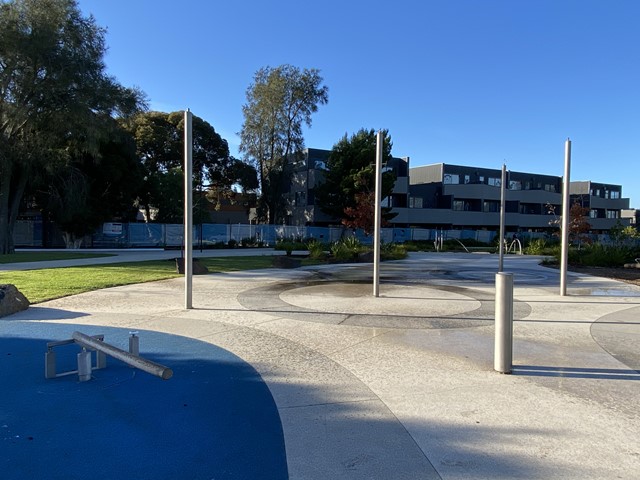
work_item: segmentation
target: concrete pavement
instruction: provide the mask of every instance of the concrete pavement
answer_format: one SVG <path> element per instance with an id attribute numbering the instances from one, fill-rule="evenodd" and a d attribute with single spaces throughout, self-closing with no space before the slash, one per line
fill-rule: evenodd
<path id="1" fill-rule="evenodd" d="M 496 255 L 412 254 L 406 261 L 383 263 L 380 299 L 371 296 L 371 265 L 333 265 L 294 270 L 265 270 L 194 277 L 194 310 L 183 310 L 182 279 L 108 289 L 44 303 L 0 321 L 2 337 L 49 338 L 76 330 L 140 330 L 141 344 L 164 334 L 151 351 L 171 366 L 171 355 L 161 355 L 162 350 L 175 351 L 174 339 L 189 339 L 217 350 L 209 354 L 214 365 L 224 354 L 250 366 L 265 383 L 277 409 L 286 453 L 286 475 L 293 479 L 621 478 L 634 480 L 640 470 L 640 354 L 640 288 L 610 280 L 570 274 L 567 297 L 559 297 L 559 272 L 539 266 L 537 258 L 506 256 L 505 271 L 514 273 L 514 374 L 504 376 L 493 371 L 493 298 Z M 146 478 L 225 478 L 213 462 L 206 476 L 165 474 L 159 469 Z M 255 429 L 256 437 L 276 438 L 272 424 Z M 228 478 L 275 478 L 258 470 Z M 189 348 L 183 347 L 179 364 L 189 365 Z M 256 402 L 249 402 L 239 408 L 256 410 Z M 152 459 L 145 455 L 138 460 L 149 463 Z M 97 478 L 112 478 L 107 471 Z"/>

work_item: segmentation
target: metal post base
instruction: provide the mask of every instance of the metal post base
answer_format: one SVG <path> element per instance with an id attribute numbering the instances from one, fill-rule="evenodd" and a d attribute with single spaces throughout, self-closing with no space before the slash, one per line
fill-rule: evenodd
<path id="1" fill-rule="evenodd" d="M 494 369 L 501 373 L 510 374 L 512 370 L 513 320 L 513 274 L 509 273 L 496 273 L 496 280 L 495 319 L 495 339 L 494 362 Z"/>

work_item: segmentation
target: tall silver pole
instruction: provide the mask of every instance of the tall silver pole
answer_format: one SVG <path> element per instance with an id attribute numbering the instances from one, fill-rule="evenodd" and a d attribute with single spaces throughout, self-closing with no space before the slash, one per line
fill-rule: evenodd
<path id="1" fill-rule="evenodd" d="M 185 208 L 184 217 L 184 240 L 185 248 L 184 263 L 185 285 L 185 309 L 192 309 L 192 273 L 193 267 L 193 210 L 192 187 L 193 179 L 192 142 L 192 114 L 188 108 L 184 113 L 184 158 L 185 162 L 184 175 L 184 204 Z"/>
<path id="2" fill-rule="evenodd" d="M 381 237 L 380 233 L 381 225 L 381 194 L 382 172 L 383 133 L 382 131 L 377 131 L 376 161 L 375 197 L 374 226 L 374 257 L 373 286 L 373 297 L 379 297 L 379 281 L 380 259 L 380 247 Z"/>
<path id="3" fill-rule="evenodd" d="M 562 222 L 561 233 L 562 237 L 561 252 L 561 258 L 560 293 L 561 296 L 567 296 L 567 275 L 569 239 L 570 207 L 570 174 L 571 152 L 571 142 L 568 137 L 565 144 L 565 160 L 563 182 L 563 193 Z"/>
<path id="4" fill-rule="evenodd" d="M 506 172 L 506 166 L 504 163 L 502 167 L 501 180 L 501 189 L 500 212 L 500 221 L 499 234 L 500 238 L 499 243 L 499 261 L 498 272 L 503 272 L 504 250 L 505 226 L 505 206 Z"/>

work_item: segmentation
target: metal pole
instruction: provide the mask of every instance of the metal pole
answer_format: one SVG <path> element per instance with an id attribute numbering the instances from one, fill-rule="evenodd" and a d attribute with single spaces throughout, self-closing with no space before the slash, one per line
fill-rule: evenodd
<path id="1" fill-rule="evenodd" d="M 499 261 L 498 272 L 503 272 L 504 250 L 505 224 L 505 200 L 506 166 L 504 163 L 502 167 L 501 180 L 501 191 L 500 210 L 499 245 Z"/>
<path id="2" fill-rule="evenodd" d="M 135 355 L 89 336 L 76 331 L 72 335 L 73 340 L 85 348 L 93 349 L 102 352 L 127 364 L 135 367 L 146 372 L 166 380 L 172 377 L 173 373 L 172 369 L 141 357 Z"/>
<path id="3" fill-rule="evenodd" d="M 184 218 L 184 224 L 185 228 L 184 235 L 185 250 L 184 263 L 185 285 L 185 309 L 193 309 L 192 296 L 193 252 L 193 215 L 192 182 L 193 173 L 192 148 L 192 114 L 188 108 L 184 113 L 184 159 L 185 163 L 184 174 L 184 203 L 185 207 Z"/>
<path id="4" fill-rule="evenodd" d="M 512 369 L 513 329 L 513 274 L 509 273 L 497 273 L 495 278 L 496 286 L 495 313 L 495 337 L 494 360 L 494 369 L 501 373 L 511 373 Z"/>
<path id="5" fill-rule="evenodd" d="M 380 129 L 377 133 L 376 158 L 375 198 L 374 225 L 374 246 L 373 297 L 379 297 L 380 254 L 380 247 L 381 237 L 380 233 L 381 225 L 381 194 L 382 172 L 383 133 Z"/>
<path id="6" fill-rule="evenodd" d="M 569 239 L 570 207 L 570 174 L 571 152 L 571 142 L 568 137 L 565 144 L 565 160 L 563 182 L 563 193 L 562 222 L 561 233 L 562 237 L 561 250 L 561 263 L 560 268 L 561 272 L 560 279 L 560 296 L 566 296 L 567 292 L 567 275 Z"/>

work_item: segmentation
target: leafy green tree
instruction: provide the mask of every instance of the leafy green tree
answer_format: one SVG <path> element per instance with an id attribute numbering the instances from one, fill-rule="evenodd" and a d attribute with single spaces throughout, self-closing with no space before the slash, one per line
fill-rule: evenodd
<path id="1" fill-rule="evenodd" d="M 287 161 L 291 156 L 301 152 L 304 147 L 302 128 L 303 123 L 310 128 L 312 114 L 316 112 L 319 105 L 328 103 L 328 88 L 322 84 L 323 80 L 317 69 L 301 69 L 290 65 L 283 65 L 276 67 L 264 67 L 256 72 L 253 83 L 248 87 L 246 94 L 247 102 L 243 107 L 244 121 L 240 134 L 241 139 L 240 150 L 246 159 L 254 164 L 258 172 L 260 191 L 259 216 L 268 223 L 278 223 L 282 204 L 283 182 Z"/>
<path id="2" fill-rule="evenodd" d="M 183 216 L 182 197 L 183 184 L 180 179 L 184 161 L 184 112 L 145 112 L 126 122 L 126 127 L 135 137 L 138 155 L 145 170 L 145 182 L 140 197 L 140 204 L 147 212 L 147 218 L 151 218 L 150 213 L 152 207 L 159 212 L 154 220 L 162 222 L 182 222 Z M 248 190 L 255 189 L 257 185 L 257 175 L 254 167 L 236 159 L 230 155 L 227 141 L 222 138 L 208 122 L 194 115 L 192 119 L 193 159 L 193 183 L 197 193 L 194 206 L 199 219 L 204 220 L 205 205 L 200 204 L 208 197 L 215 205 L 220 198 L 228 197 L 234 186 Z M 204 195 L 208 190 L 215 191 L 216 195 Z"/>
<path id="3" fill-rule="evenodd" d="M 157 192 L 158 196 L 154 201 L 154 205 L 157 210 L 155 221 L 162 223 L 182 223 L 184 219 L 184 195 L 183 193 L 184 179 L 182 170 L 178 167 L 173 167 L 166 172 L 156 177 L 157 183 Z"/>
<path id="4" fill-rule="evenodd" d="M 43 208 L 46 217 L 54 221 L 62 231 L 67 248 L 78 248 L 81 244 L 83 237 L 94 232 L 103 222 L 110 220 L 128 221 L 135 218 L 137 210 L 134 206 L 142 181 L 142 170 L 135 153 L 135 145 L 131 136 L 123 131 L 114 131 L 111 139 L 102 143 L 99 148 L 99 155 L 78 151 L 74 152 L 70 151 L 68 156 L 50 163 L 39 174 L 34 184 L 36 188 L 34 194 L 37 204 Z"/>
<path id="5" fill-rule="evenodd" d="M 97 26 L 93 17 L 83 17 L 74 0 L 8 0 L 0 3 L 0 254 L 13 252 L 13 230 L 22 198 L 35 172 L 65 158 L 69 149 L 99 154 L 99 146 L 111 133 L 112 117 L 130 115 L 144 106 L 143 95 L 138 91 L 124 87 L 106 73 L 103 59 L 105 51 L 104 30 Z"/>
<path id="6" fill-rule="evenodd" d="M 361 228 L 370 233 L 373 227 L 375 191 L 375 170 L 377 135 L 374 130 L 362 129 L 350 137 L 344 136 L 332 149 L 327 161 L 324 181 L 316 187 L 315 193 L 318 204 L 323 211 L 332 217 L 340 219 L 344 225 L 350 228 Z M 394 172 L 388 171 L 382 174 L 382 190 L 381 195 L 383 199 L 391 195 L 396 179 Z M 392 142 L 387 130 L 383 130 L 383 164 L 388 162 L 391 158 Z M 389 208 L 384 208 L 382 219 L 383 224 L 396 215 L 391 213 Z"/>
<path id="7" fill-rule="evenodd" d="M 619 219 L 614 226 L 609 230 L 609 235 L 614 244 L 618 246 L 628 244 L 633 244 L 637 242 L 640 237 L 640 233 L 635 227 L 631 225 L 623 226 Z"/>

